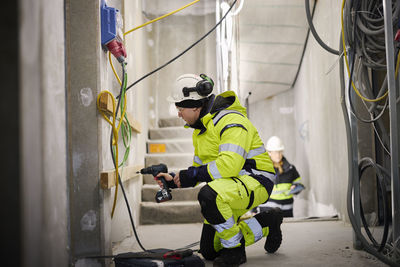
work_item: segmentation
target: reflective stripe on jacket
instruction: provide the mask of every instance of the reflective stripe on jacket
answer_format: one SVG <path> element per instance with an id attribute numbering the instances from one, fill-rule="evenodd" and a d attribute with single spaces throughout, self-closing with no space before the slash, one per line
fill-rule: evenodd
<path id="1" fill-rule="evenodd" d="M 209 107 L 210 111 L 200 119 L 206 129 L 195 129 L 193 133 L 193 143 L 195 151 L 193 166 L 207 166 L 207 170 L 206 174 L 209 181 L 225 177 L 237 177 L 243 174 L 247 174 L 256 176 L 259 175 L 274 182 L 275 176 L 275 170 L 268 154 L 256 129 L 247 117 L 245 108 L 241 106 L 236 95 L 233 91 L 226 91 L 216 97 L 213 106 Z"/>

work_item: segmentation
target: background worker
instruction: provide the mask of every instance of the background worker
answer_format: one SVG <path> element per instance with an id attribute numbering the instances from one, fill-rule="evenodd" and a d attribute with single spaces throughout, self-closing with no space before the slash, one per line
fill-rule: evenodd
<path id="1" fill-rule="evenodd" d="M 283 155 L 284 147 L 283 143 L 280 138 L 276 136 L 271 136 L 267 142 L 267 150 L 273 163 L 277 175 L 276 182 L 269 200 L 267 203 L 262 204 L 255 209 L 256 213 L 264 211 L 273 208 L 280 208 L 283 212 L 283 217 L 293 217 L 293 194 L 298 194 L 305 188 L 301 182 L 301 178 L 294 165 L 290 164 Z"/>
<path id="2" fill-rule="evenodd" d="M 214 260 L 214 266 L 238 266 L 246 261 L 245 247 L 258 241 L 269 232 L 264 247 L 267 252 L 273 253 L 279 248 L 282 238 L 280 227 L 282 220 L 282 213 L 278 210 L 270 210 L 266 212 L 262 212 L 251 218 L 239 222 L 240 217 L 248 211 L 267 201 L 272 190 L 275 178 L 275 173 L 272 162 L 260 138 L 256 129 L 246 116 L 246 109 L 240 104 L 236 95 L 233 91 L 227 91 L 217 96 L 211 94 L 214 86 L 213 81 L 205 75 L 184 74 L 177 79 L 171 96 L 167 100 L 174 103 L 178 110 L 178 116 L 187 123 L 185 127 L 190 127 L 194 129 L 193 134 L 194 156 L 193 165 L 186 170 L 182 170 L 173 177 L 166 173 L 159 173 L 168 181 L 173 181 L 177 187 L 192 187 L 202 182 L 206 182 L 199 192 L 198 197 L 201 208 L 201 212 L 205 219 L 200 242 L 200 252 L 206 260 Z"/>

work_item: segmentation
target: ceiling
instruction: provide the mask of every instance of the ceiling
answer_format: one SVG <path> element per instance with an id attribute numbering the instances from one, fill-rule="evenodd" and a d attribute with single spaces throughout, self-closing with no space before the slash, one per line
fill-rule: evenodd
<path id="1" fill-rule="evenodd" d="M 255 102 L 280 93 L 290 89 L 295 80 L 300 64 L 306 40 L 308 25 L 306 17 L 304 0 L 245 0 L 243 7 L 239 14 L 239 26 L 240 64 L 239 71 L 241 96 L 247 96 L 250 91 L 249 102 Z M 314 0 L 309 4 L 312 8 Z"/>
<path id="2" fill-rule="evenodd" d="M 291 89 L 297 75 L 306 41 L 308 29 L 308 25 L 306 17 L 304 0 L 237 0 L 236 8 L 243 7 L 237 15 L 239 28 L 239 70 L 240 94 L 245 99 L 250 91 L 249 103 L 255 102 Z M 168 0 L 168 5 L 165 5 L 165 0 L 142 0 L 143 11 L 149 19 L 160 16 L 191 2 L 191 0 Z M 215 13 L 217 2 L 221 3 L 225 0 L 201 0 L 194 5 L 175 14 L 173 16 L 192 15 L 202 15 Z M 314 6 L 314 0 L 310 0 L 310 7 Z M 229 0 L 228 3 L 233 3 L 234 0 Z"/>

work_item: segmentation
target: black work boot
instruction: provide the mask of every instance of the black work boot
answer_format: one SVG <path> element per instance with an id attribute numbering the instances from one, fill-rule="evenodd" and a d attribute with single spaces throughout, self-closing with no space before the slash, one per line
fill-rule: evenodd
<path id="1" fill-rule="evenodd" d="M 247 261 L 246 253 L 245 248 L 245 243 L 244 236 L 241 240 L 241 253 L 240 264 L 246 263 Z"/>
<path id="2" fill-rule="evenodd" d="M 282 223 L 283 217 L 283 212 L 278 208 L 273 209 L 257 214 L 255 217 L 260 224 L 263 228 L 267 226 L 269 227 L 269 233 L 267 237 L 265 242 L 264 249 L 269 253 L 273 253 L 278 250 L 281 244 L 282 240 L 282 233 L 280 227 Z"/>
<path id="3" fill-rule="evenodd" d="M 246 257 L 244 243 L 242 246 L 234 248 L 230 248 L 230 249 L 225 248 L 220 251 L 221 252 L 220 256 L 219 256 L 214 260 L 213 267 L 237 267 L 241 264 L 246 262 Z"/>
<path id="4" fill-rule="evenodd" d="M 247 262 L 247 259 L 245 250 L 243 250 L 243 252 L 241 256 L 239 264 L 243 264 Z"/>

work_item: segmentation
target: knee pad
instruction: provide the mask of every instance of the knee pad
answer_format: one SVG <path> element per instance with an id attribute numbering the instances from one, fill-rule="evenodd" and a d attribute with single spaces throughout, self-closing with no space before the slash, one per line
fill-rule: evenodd
<path id="1" fill-rule="evenodd" d="M 203 226 L 200 243 L 200 249 L 199 251 L 206 260 L 214 260 L 220 253 L 215 250 L 214 245 L 214 239 L 216 230 L 210 225 L 208 224 L 204 224 Z"/>
<path id="2" fill-rule="evenodd" d="M 281 225 L 282 221 L 283 214 L 281 210 L 277 208 L 271 208 L 266 211 L 262 212 L 261 212 L 254 216 L 254 217 L 259 223 L 263 228 L 268 226 L 269 227 L 274 226 L 277 224 Z"/>
<path id="3" fill-rule="evenodd" d="M 208 185 L 204 185 L 206 186 L 203 186 L 198 195 L 198 200 L 200 204 L 201 208 L 201 212 L 205 219 L 211 224 L 220 224 L 226 221 L 223 217 L 221 213 L 219 211 L 216 204 L 216 199 L 218 194 L 210 187 Z"/>

